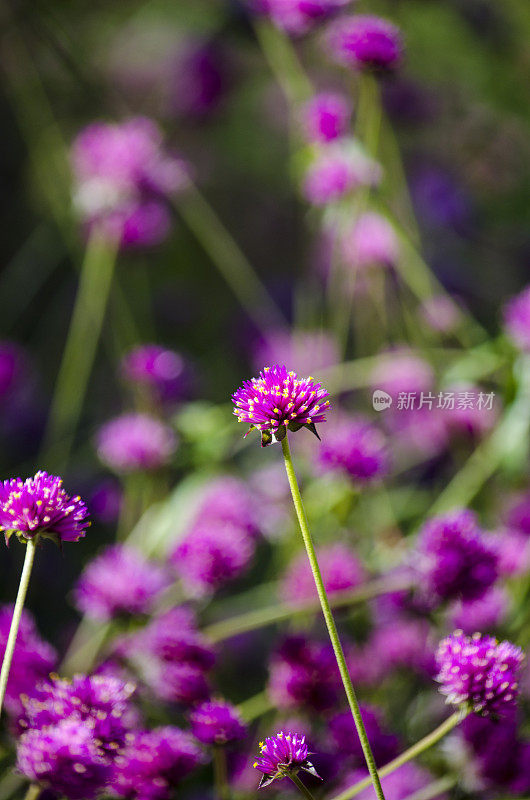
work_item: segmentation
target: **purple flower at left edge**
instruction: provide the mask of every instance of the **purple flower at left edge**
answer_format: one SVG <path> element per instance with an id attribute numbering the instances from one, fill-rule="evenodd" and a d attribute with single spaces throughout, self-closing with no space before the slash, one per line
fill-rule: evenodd
<path id="1" fill-rule="evenodd" d="M 170 577 L 163 567 L 146 559 L 132 547 L 116 544 L 107 548 L 87 565 L 76 586 L 74 594 L 76 607 L 92 619 L 108 620 L 120 615 L 131 615 L 148 613 L 161 591 L 169 585 Z"/>
<path id="2" fill-rule="evenodd" d="M 259 744 L 260 754 L 252 766 L 263 773 L 259 786 L 261 788 L 270 785 L 273 781 L 285 778 L 297 774 L 300 769 L 316 777 L 319 777 L 313 765 L 308 759 L 310 754 L 305 737 L 297 733 L 280 731 L 275 736 L 267 738 Z"/>
<path id="3" fill-rule="evenodd" d="M 236 708 L 231 704 L 225 701 L 214 700 L 203 703 L 193 710 L 190 715 L 190 720 L 193 733 L 197 739 L 205 744 L 214 745 L 227 744 L 244 738 L 246 734 L 246 728 Z"/>
<path id="4" fill-rule="evenodd" d="M 326 421 L 326 413 L 330 406 L 329 393 L 310 376 L 306 378 L 298 378 L 295 372 L 289 371 L 285 365 L 277 365 L 270 367 L 265 367 L 258 377 L 244 383 L 232 396 L 235 408 L 233 413 L 238 417 L 238 421 L 246 423 L 250 426 L 248 433 L 255 428 L 261 432 L 261 446 L 266 446 L 285 437 L 287 429 L 294 432 L 305 426 L 317 435 L 315 425 Z"/>
<path id="5" fill-rule="evenodd" d="M 50 538 L 60 543 L 64 541 L 75 542 L 84 536 L 90 524 L 86 505 L 79 496 L 71 497 L 63 488 L 61 477 L 50 475 L 43 471 L 38 471 L 35 476 L 24 481 L 19 477 L 0 483 L 0 532 L 3 532 L 7 543 L 14 532 L 21 540 L 32 539 L 37 536 Z"/>

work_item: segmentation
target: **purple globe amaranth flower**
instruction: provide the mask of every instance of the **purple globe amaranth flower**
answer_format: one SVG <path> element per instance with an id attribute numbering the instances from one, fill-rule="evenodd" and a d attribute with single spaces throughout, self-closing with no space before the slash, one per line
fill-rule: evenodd
<path id="1" fill-rule="evenodd" d="M 365 578 L 365 572 L 356 554 L 348 547 L 340 543 L 318 548 L 317 553 L 318 559 L 326 590 L 330 594 L 351 589 L 361 584 Z M 294 559 L 288 568 L 282 582 L 281 595 L 287 602 L 294 603 L 310 599 L 317 596 L 315 584 L 310 565 L 305 552 Z"/>
<path id="2" fill-rule="evenodd" d="M 375 212 L 366 212 L 360 216 L 352 227 L 344 232 L 341 237 L 341 252 L 345 264 L 354 270 L 359 269 L 363 270 L 374 266 L 393 267 L 398 263 L 400 255 L 399 241 L 394 227 L 384 216 Z"/>
<path id="3" fill-rule="evenodd" d="M 139 116 L 119 124 L 95 123 L 88 126 L 77 136 L 72 147 L 72 163 L 74 175 L 74 203 L 84 224 L 90 229 L 95 226 L 102 227 L 123 246 L 148 246 L 158 244 L 166 237 L 170 227 L 170 216 L 167 204 L 167 197 L 185 188 L 188 183 L 188 168 L 183 161 L 165 152 L 160 131 L 152 120 Z"/>
<path id="4" fill-rule="evenodd" d="M 389 71 L 395 69 L 400 63 L 403 52 L 403 45 L 402 36 L 399 28 L 386 19 L 375 16 L 358 14 L 339 18 L 329 26 L 327 33 L 327 50 L 333 60 L 340 64 L 353 67 L 357 69 L 369 69 Z"/>
<path id="5" fill-rule="evenodd" d="M 125 748 L 114 760 L 114 774 L 112 782 L 113 794 L 133 800 L 169 800 L 175 786 L 201 763 L 202 757 L 199 746 L 190 734 L 176 727 L 167 726 L 147 731 L 136 731 L 130 734 Z"/>
<path id="6" fill-rule="evenodd" d="M 112 772 L 110 764 L 97 744 L 90 729 L 81 721 L 74 719 L 62 719 L 55 725 L 41 729 L 32 729 L 23 734 L 20 738 L 17 749 L 17 768 L 25 776 L 39 785 L 71 800 L 89 800 L 102 792 L 108 783 Z"/>
<path id="7" fill-rule="evenodd" d="M 320 712 L 331 708 L 337 700 L 340 684 L 340 679 L 332 648 L 328 645 L 313 641 L 303 636 L 291 636 L 285 639 L 270 661 L 268 693 L 273 703 L 280 709 L 292 709 L 304 707 Z"/>
<path id="8" fill-rule="evenodd" d="M 92 619 L 108 620 L 120 615 L 131 615 L 148 613 L 159 595 L 170 583 L 169 575 L 165 569 L 158 565 L 150 562 L 132 547 L 118 544 L 107 548 L 85 568 L 76 586 L 74 595 L 76 607 Z"/>
<path id="9" fill-rule="evenodd" d="M 479 599 L 492 585 L 498 576 L 498 558 L 494 547 L 487 542 L 478 526 L 475 514 L 468 510 L 459 510 L 433 518 L 426 523 L 420 533 L 420 568 L 423 575 L 424 587 L 428 595 L 439 601 L 461 598 L 465 600 Z"/>
<path id="10" fill-rule="evenodd" d="M 225 701 L 217 701 L 213 700 L 201 704 L 190 713 L 190 722 L 193 735 L 202 743 L 210 745 L 224 745 L 244 738 L 247 730 L 237 709 L 231 704 Z"/>
<path id="11" fill-rule="evenodd" d="M 216 524 L 226 522 L 254 537 L 258 534 L 258 514 L 257 514 L 254 494 L 244 482 L 232 475 L 222 475 L 208 483 L 200 499 L 193 526 L 211 523 Z"/>
<path id="12" fill-rule="evenodd" d="M 60 477 L 51 475 L 43 471 L 38 471 L 35 476 L 24 481 L 20 478 L 4 481 L 0 486 L 0 529 L 4 534 L 7 544 L 12 534 L 16 534 L 19 539 L 24 540 L 32 539 L 37 536 L 52 539 L 58 543 L 65 541 L 75 542 L 85 536 L 86 530 L 90 525 L 87 508 L 79 496 L 73 497 L 69 496 L 62 486 L 63 482 Z"/>
<path id="13" fill-rule="evenodd" d="M 130 699 L 135 690 L 135 685 L 112 676 L 102 675 L 77 675 L 70 681 L 53 676 L 50 682 L 40 684 L 33 697 L 23 698 L 23 714 L 19 722 L 19 728 L 28 730 L 45 729 L 58 725 L 62 720 L 71 719 L 83 724 L 97 742 L 102 753 L 111 756 L 124 745 L 127 734 L 136 719 L 136 715 L 130 704 Z"/>
<path id="14" fill-rule="evenodd" d="M 261 432 L 261 442 L 263 447 L 285 437 L 287 430 L 296 431 L 305 426 L 317 435 L 315 425 L 326 421 L 326 412 L 330 406 L 329 393 L 311 377 L 299 379 L 295 372 L 288 372 L 285 366 L 276 365 L 272 367 L 265 367 L 258 377 L 244 383 L 232 396 L 235 408 L 233 413 L 237 416 L 239 421 L 250 425 L 248 433 L 255 428 Z"/>
<path id="15" fill-rule="evenodd" d="M 371 667 L 371 683 L 376 684 L 397 670 L 404 669 L 411 670 L 421 675 L 432 675 L 435 670 L 433 649 L 430 645 L 429 626 L 425 620 L 404 618 L 395 620 L 376 628 L 368 642 L 363 649 L 361 663 L 366 660 Z"/>
<path id="16" fill-rule="evenodd" d="M 361 713 L 366 731 L 377 766 L 381 767 L 399 754 L 399 741 L 396 735 L 385 732 L 382 725 L 379 710 L 371 706 L 361 705 Z M 360 767 L 364 766 L 364 757 L 361 743 L 356 731 L 351 712 L 347 711 L 333 716 L 329 722 L 329 730 L 335 746 L 339 752 L 352 757 L 354 765 Z"/>
<path id="17" fill-rule="evenodd" d="M 451 610 L 450 615 L 452 629 L 462 629 L 464 633 L 471 634 L 477 630 L 488 631 L 498 628 L 506 618 L 510 607 L 510 599 L 504 588 L 493 586 L 479 599 L 468 601 L 458 601 Z"/>
<path id="18" fill-rule="evenodd" d="M 57 654 L 51 646 L 40 638 L 32 616 L 28 611 L 24 610 L 20 621 L 11 668 L 7 685 L 5 700 L 5 706 L 11 716 L 16 717 L 22 712 L 22 701 L 21 696 L 33 694 L 36 686 L 46 679 L 57 663 Z M 0 662 L 4 655 L 13 614 L 13 606 L 0 606 Z"/>
<path id="19" fill-rule="evenodd" d="M 427 392 L 434 386 L 434 373 L 428 362 L 413 351 L 404 347 L 399 347 L 379 354 L 380 362 L 371 373 L 371 384 L 373 388 L 383 390 L 392 396 L 396 402 L 400 393 Z"/>
<path id="20" fill-rule="evenodd" d="M 390 464 L 389 451 L 385 435 L 374 425 L 360 417 L 351 419 L 344 418 L 331 426 L 321 447 L 318 454 L 318 461 L 324 470 L 339 471 L 345 473 L 354 481 L 360 484 L 365 484 L 378 479 L 388 473 Z"/>
<path id="21" fill-rule="evenodd" d="M 193 663 L 185 662 L 174 662 L 158 660 L 147 667 L 145 674 L 146 681 L 156 696 L 167 702 L 187 707 L 196 705 L 209 699 L 211 695 L 211 687 L 204 668 Z"/>
<path id="22" fill-rule="evenodd" d="M 461 310 L 456 302 L 446 295 L 436 295 L 426 299 L 421 305 L 420 312 L 423 319 L 430 329 L 438 333 L 447 334 L 453 332 L 459 325 L 463 318 Z"/>
<path id="23" fill-rule="evenodd" d="M 171 557 L 172 563 L 178 575 L 192 593 L 203 596 L 213 592 L 237 577 L 249 566 L 255 552 L 255 539 L 243 529 L 223 520 L 206 520 L 195 525 L 180 542 Z"/>
<path id="24" fill-rule="evenodd" d="M 518 348 L 526 352 L 530 351 L 530 285 L 521 292 L 506 303 L 503 314 L 504 318 L 504 326 L 509 336 Z"/>
<path id="25" fill-rule="evenodd" d="M 100 460 L 111 469 L 118 473 L 125 473 L 157 469 L 168 463 L 177 446 L 177 438 L 170 427 L 157 419 L 146 414 L 130 413 L 111 420 L 101 427 L 97 435 L 97 450 Z"/>
<path id="26" fill-rule="evenodd" d="M 280 328 L 267 333 L 264 338 L 259 340 L 253 349 L 252 358 L 254 366 L 258 369 L 263 363 L 290 364 L 298 374 L 307 374 L 314 370 L 318 370 L 337 365 L 340 360 L 339 348 L 335 339 L 328 333 L 324 331 L 302 330 L 291 331 Z"/>
<path id="27" fill-rule="evenodd" d="M 91 494 L 88 499 L 87 504 L 91 514 L 104 524 L 112 524 L 118 521 L 123 499 L 123 492 L 119 482 L 113 477 L 108 477 L 98 482 L 94 487 Z"/>
<path id="28" fill-rule="evenodd" d="M 191 383 L 191 377 L 190 370 L 184 359 L 179 353 L 155 344 L 146 344 L 134 348 L 122 359 L 121 366 L 122 375 L 129 382 L 147 390 L 157 401 L 165 403 L 181 399 L 188 394 Z"/>
<path id="29" fill-rule="evenodd" d="M 524 658 L 523 650 L 508 641 L 498 642 L 495 638 L 477 633 L 467 637 L 459 630 L 440 642 L 436 655 L 436 659 L 439 670 L 436 680 L 442 685 L 440 690 L 447 698 L 446 702 L 459 706 L 463 705 L 470 711 L 484 715 L 493 714 L 501 714 L 512 708 L 518 696 L 518 673 Z"/>
<path id="30" fill-rule="evenodd" d="M 377 186 L 382 177 L 382 170 L 379 164 L 366 154 L 362 147 L 354 140 L 343 140 L 340 144 L 323 147 L 317 153 L 315 158 L 306 170 L 303 181 L 302 192 L 307 202 L 319 206 L 327 205 L 336 202 L 346 195 L 362 186 Z"/>
<path id="31" fill-rule="evenodd" d="M 258 11 L 269 16 L 272 22 L 280 29 L 292 35 L 301 35 L 307 32 L 315 25 L 335 13 L 345 4 L 348 0 L 256 0 L 255 4 Z"/>
<path id="32" fill-rule="evenodd" d="M 382 777 L 381 782 L 384 795 L 389 800 L 404 800 L 426 788 L 433 780 L 432 775 L 427 771 L 413 762 L 404 764 L 390 774 Z M 368 777 L 368 772 L 363 769 L 356 769 L 346 774 L 339 787 L 339 792 L 351 787 L 361 780 Z M 371 786 L 358 793 L 358 797 L 362 800 L 369 800 L 373 795 L 373 789 Z M 445 800 L 448 795 L 439 793 L 432 800 Z"/>
<path id="33" fill-rule="evenodd" d="M 530 537 L 530 494 L 526 493 L 515 499 L 511 504 L 507 512 L 507 522 L 508 526 L 525 535 Z"/>
<path id="34" fill-rule="evenodd" d="M 304 133 L 309 142 L 325 143 L 340 138 L 346 131 L 351 115 L 351 107 L 347 98 L 342 94 L 335 92 L 323 92 L 316 95 L 304 104 L 301 111 L 301 117 Z"/>
<path id="35" fill-rule="evenodd" d="M 216 112 L 226 96 L 231 84 L 231 71 L 226 54 L 218 41 L 190 40 L 184 42 L 174 60 L 171 72 L 170 104 L 173 112 L 187 120 L 191 118 L 201 121 Z"/>
<path id="36" fill-rule="evenodd" d="M 269 785 L 275 780 L 279 780 L 296 774 L 301 770 L 319 778 L 314 766 L 308 759 L 310 754 L 305 736 L 289 731 L 280 731 L 273 737 L 266 738 L 264 742 L 259 742 L 260 754 L 253 766 L 259 771 L 263 773 L 259 786 L 261 788 Z"/>
<path id="37" fill-rule="evenodd" d="M 154 618 L 145 629 L 134 637 L 136 649 L 140 652 L 147 652 L 166 662 L 188 663 L 205 670 L 211 669 L 215 661 L 215 651 L 205 636 L 201 634 L 197 628 L 193 614 L 188 609 L 177 607 L 169 610 Z"/>
<path id="38" fill-rule="evenodd" d="M 482 717 L 475 715 L 468 716 L 460 727 L 464 742 L 461 737 L 454 737 L 454 746 L 461 753 L 463 743 L 465 752 L 464 777 L 467 764 L 471 762 L 470 788 L 482 788 L 509 791 L 516 795 L 530 791 L 530 742 L 522 738 L 518 730 L 516 714 L 509 714 L 501 718 Z"/>

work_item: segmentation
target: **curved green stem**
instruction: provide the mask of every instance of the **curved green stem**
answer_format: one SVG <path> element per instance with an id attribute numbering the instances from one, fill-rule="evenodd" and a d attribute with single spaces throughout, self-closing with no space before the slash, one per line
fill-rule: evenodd
<path id="1" fill-rule="evenodd" d="M 322 577 L 303 504 L 291 456 L 287 434 L 282 441 L 282 447 L 287 475 L 295 508 L 322 609 L 331 642 L 350 708 L 370 774 L 369 782 L 373 783 L 374 789 L 379 800 L 385 800 L 370 744 L 367 736 L 359 706 L 351 680 Z"/>
<path id="2" fill-rule="evenodd" d="M 24 800 L 37 800 L 42 790 L 38 784 L 31 783 L 28 788 L 24 797 Z"/>
<path id="3" fill-rule="evenodd" d="M 378 770 L 380 777 L 384 777 L 392 773 L 401 766 L 410 761 L 431 747 L 439 741 L 452 730 L 464 719 L 467 714 L 459 710 L 452 715 L 433 731 L 386 765 Z M 358 794 L 370 785 L 371 779 L 367 777 L 330 799 L 333 800 L 349 800 Z"/>
<path id="4" fill-rule="evenodd" d="M 300 616 L 319 611 L 321 607 L 318 597 L 295 604 L 279 603 L 265 608 L 255 609 L 210 625 L 203 629 L 203 633 L 212 641 L 219 642 L 240 634 Z M 373 580 L 366 584 L 351 590 L 336 592 L 329 598 L 331 608 L 341 608 L 361 603 L 373 598 L 396 591 L 405 590 L 411 586 L 410 579 L 392 580 L 384 578 Z"/>
<path id="5" fill-rule="evenodd" d="M 53 446 L 52 461 L 61 467 L 67 462 L 82 408 L 90 375 L 95 357 L 113 277 L 118 243 L 109 241 L 108 237 L 96 229 L 89 239 L 81 272 L 76 300 L 50 411 L 44 442 L 45 451 Z"/>
<path id="6" fill-rule="evenodd" d="M 300 779 L 297 774 L 290 774 L 289 777 L 291 781 L 295 784 L 300 791 L 303 796 L 308 800 L 314 800 L 313 795 Z"/>
<path id="7" fill-rule="evenodd" d="M 2 710 L 4 700 L 15 646 L 19 627 L 33 565 L 36 547 L 38 542 L 38 535 L 32 539 L 28 539 L 26 543 L 26 550 L 23 568 L 6 646 L 0 674 L 0 715 Z"/>
<path id="8" fill-rule="evenodd" d="M 291 108 L 290 110 L 311 98 L 313 91 L 312 85 L 298 58 L 290 39 L 269 22 L 263 20 L 255 23 L 254 28 L 261 50 L 267 61 Z"/>

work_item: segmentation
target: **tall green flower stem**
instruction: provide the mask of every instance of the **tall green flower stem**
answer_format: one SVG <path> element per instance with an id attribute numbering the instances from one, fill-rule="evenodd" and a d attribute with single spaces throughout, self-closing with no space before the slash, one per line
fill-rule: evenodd
<path id="1" fill-rule="evenodd" d="M 290 779 L 295 785 L 306 799 L 307 800 L 314 800 L 313 795 L 300 779 L 297 774 L 290 774 L 289 777 Z"/>
<path id="2" fill-rule="evenodd" d="M 283 325 L 286 321 L 265 287 L 256 274 L 252 266 L 211 206 L 195 186 L 191 185 L 174 200 L 175 208 L 217 268 L 250 317 L 262 332 L 268 332 L 272 325 Z"/>
<path id="3" fill-rule="evenodd" d="M 312 97 L 313 91 L 312 84 L 299 60 L 295 49 L 288 37 L 269 22 L 262 20 L 255 23 L 254 30 L 263 54 L 277 82 L 281 88 L 289 104 L 291 113 L 300 105 Z"/>
<path id="4" fill-rule="evenodd" d="M 39 537 L 38 535 L 33 538 L 26 540 L 26 552 L 18 591 L 6 646 L 0 674 L 0 715 L 2 710 L 11 666 L 18 632 L 34 560 L 35 552 Z"/>
<path id="5" fill-rule="evenodd" d="M 214 774 L 214 780 L 216 792 L 218 800 L 229 800 L 230 796 L 230 789 L 227 776 L 227 768 L 225 747 L 219 745 L 214 745 L 212 754 Z"/>
<path id="6" fill-rule="evenodd" d="M 297 516 L 306 550 L 315 582 L 321 606 L 350 708 L 370 774 L 368 783 L 372 782 L 377 796 L 379 800 L 385 800 L 374 758 L 366 732 L 359 706 L 347 667 L 343 649 L 339 639 L 338 633 L 318 563 L 314 545 L 310 532 L 292 460 L 287 433 L 282 441 L 282 449 L 284 457 L 286 471 Z"/>
<path id="7" fill-rule="evenodd" d="M 77 295 L 57 380 L 44 441 L 45 452 L 49 451 L 53 464 L 62 467 L 68 460 L 83 404 L 97 349 L 111 287 L 117 252 L 117 243 L 97 229 L 90 236 L 81 270 Z"/>
<path id="8" fill-rule="evenodd" d="M 438 742 L 457 726 L 468 714 L 464 711 L 459 710 L 452 715 L 433 731 L 405 751 L 399 756 L 378 770 L 379 776 L 384 777 L 392 773 L 404 764 L 415 758 L 427 750 Z M 356 783 L 352 786 L 330 799 L 333 800 L 349 800 L 360 793 L 364 789 L 370 785 L 371 779 L 367 778 Z"/>

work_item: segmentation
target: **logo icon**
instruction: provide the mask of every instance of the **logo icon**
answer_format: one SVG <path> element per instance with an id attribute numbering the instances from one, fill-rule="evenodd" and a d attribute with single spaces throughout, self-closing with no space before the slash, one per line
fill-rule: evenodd
<path id="1" fill-rule="evenodd" d="M 382 411 L 388 408 L 392 405 L 393 400 L 391 396 L 386 392 L 382 390 L 377 389 L 373 391 L 372 400 L 372 404 L 375 411 Z"/>

